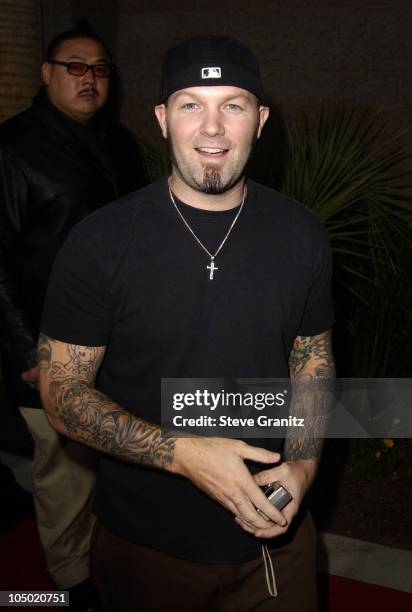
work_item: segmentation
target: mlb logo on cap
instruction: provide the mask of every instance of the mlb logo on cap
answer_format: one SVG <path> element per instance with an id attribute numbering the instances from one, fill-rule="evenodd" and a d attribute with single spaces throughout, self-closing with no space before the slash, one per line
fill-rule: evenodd
<path id="1" fill-rule="evenodd" d="M 217 78 L 221 78 L 221 68 L 219 67 L 205 67 L 201 69 L 201 78 L 204 79 Z"/>

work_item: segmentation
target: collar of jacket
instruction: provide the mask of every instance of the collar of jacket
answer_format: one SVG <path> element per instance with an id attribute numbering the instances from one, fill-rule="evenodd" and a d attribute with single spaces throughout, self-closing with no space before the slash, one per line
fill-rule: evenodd
<path id="1" fill-rule="evenodd" d="M 86 126 L 77 122 L 62 112 L 51 103 L 47 95 L 46 87 L 43 85 L 34 97 L 32 101 L 31 111 L 41 123 L 57 137 L 61 138 L 62 143 L 64 142 L 73 149 L 78 151 L 82 155 L 86 154 L 90 157 L 94 164 L 99 166 L 104 172 L 112 183 L 116 186 L 116 177 L 113 165 L 107 155 L 103 155 L 103 144 L 107 140 L 109 132 L 109 127 L 101 112 Z M 102 144 L 102 151 L 100 152 L 96 144 L 99 139 Z"/>
<path id="2" fill-rule="evenodd" d="M 74 129 L 86 127 L 97 132 L 104 133 L 107 129 L 107 123 L 99 112 L 89 124 L 85 125 L 76 121 L 61 111 L 54 105 L 50 101 L 47 94 L 46 86 L 42 86 L 32 100 L 32 111 L 36 116 L 49 124 L 52 123 L 67 129 L 67 125 Z"/>

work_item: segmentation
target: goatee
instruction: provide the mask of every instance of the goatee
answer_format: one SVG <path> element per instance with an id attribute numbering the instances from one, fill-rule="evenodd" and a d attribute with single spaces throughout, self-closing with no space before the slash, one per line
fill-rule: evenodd
<path id="1" fill-rule="evenodd" d="M 227 185 L 222 184 L 221 174 L 219 170 L 215 167 L 207 166 L 204 169 L 203 179 L 202 186 L 202 190 L 204 193 L 217 195 L 222 193 L 227 190 Z"/>

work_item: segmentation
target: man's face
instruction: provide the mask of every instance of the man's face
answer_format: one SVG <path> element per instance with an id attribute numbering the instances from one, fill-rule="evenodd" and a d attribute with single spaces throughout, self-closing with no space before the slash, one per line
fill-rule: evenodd
<path id="1" fill-rule="evenodd" d="M 192 189 L 213 194 L 224 193 L 236 184 L 242 176 L 254 144 L 259 137 L 270 110 L 263 106 L 258 106 L 256 97 L 251 93 L 241 88 L 229 86 L 210 86 L 208 87 L 192 87 L 176 92 L 169 97 L 167 103 L 156 107 L 155 112 L 165 138 L 168 138 L 172 159 L 174 175 Z"/>
<path id="2" fill-rule="evenodd" d="M 75 76 L 70 74 L 65 66 L 45 62 L 42 67 L 42 74 L 43 80 L 47 87 L 48 96 L 52 104 L 76 121 L 86 124 L 103 107 L 107 100 L 109 88 L 109 78 L 96 78 L 91 68 L 82 76 Z M 111 63 L 102 45 L 98 42 L 89 38 L 76 39 L 63 41 L 53 59 L 66 62 L 82 62 L 88 64 Z"/>

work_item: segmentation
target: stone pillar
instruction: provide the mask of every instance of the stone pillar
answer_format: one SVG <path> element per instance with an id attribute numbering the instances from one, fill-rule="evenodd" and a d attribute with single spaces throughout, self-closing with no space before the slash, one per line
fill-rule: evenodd
<path id="1" fill-rule="evenodd" d="M 41 44 L 41 16 L 39 0 L 0 0 L 0 122 L 28 107 L 40 84 Z"/>

